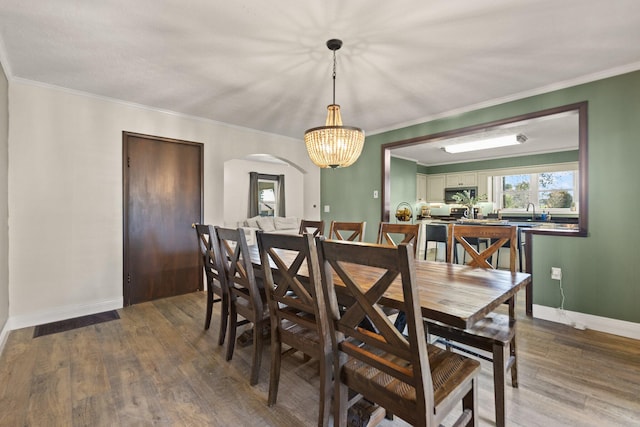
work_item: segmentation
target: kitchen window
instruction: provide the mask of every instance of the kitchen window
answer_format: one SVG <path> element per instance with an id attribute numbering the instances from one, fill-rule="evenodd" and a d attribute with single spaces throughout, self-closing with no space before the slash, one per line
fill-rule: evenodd
<path id="1" fill-rule="evenodd" d="M 493 192 L 499 209 L 517 211 L 526 210 L 528 204 L 533 203 L 538 211 L 544 210 L 552 212 L 566 212 L 575 211 L 578 204 L 577 198 L 579 181 L 578 180 L 578 169 L 560 170 L 556 168 L 551 168 L 547 170 L 542 169 L 531 173 L 513 173 L 493 176 Z"/>

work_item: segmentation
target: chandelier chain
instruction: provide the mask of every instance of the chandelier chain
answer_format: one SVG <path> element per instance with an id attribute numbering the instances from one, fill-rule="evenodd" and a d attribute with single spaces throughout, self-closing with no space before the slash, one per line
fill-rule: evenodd
<path id="1" fill-rule="evenodd" d="M 336 50 L 333 50 L 333 72 L 332 76 L 333 82 L 333 102 L 331 103 L 335 104 L 335 100 L 336 80 Z"/>

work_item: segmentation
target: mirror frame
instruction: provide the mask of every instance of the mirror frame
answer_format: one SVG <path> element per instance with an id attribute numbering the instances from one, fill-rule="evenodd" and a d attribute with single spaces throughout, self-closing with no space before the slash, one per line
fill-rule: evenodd
<path id="1" fill-rule="evenodd" d="M 457 129 L 412 138 L 388 143 L 381 145 L 381 157 L 382 161 L 381 174 L 382 178 L 381 211 L 381 221 L 388 222 L 390 218 L 390 174 L 391 150 L 395 148 L 404 147 L 420 144 L 434 142 L 444 139 L 462 136 L 486 130 L 494 127 L 531 119 L 572 111 L 578 111 L 578 136 L 579 140 L 578 147 L 579 153 L 578 157 L 579 183 L 579 214 L 578 231 L 571 233 L 548 230 L 544 233 L 548 235 L 579 236 L 587 236 L 588 221 L 588 101 L 580 102 L 533 112 Z"/>

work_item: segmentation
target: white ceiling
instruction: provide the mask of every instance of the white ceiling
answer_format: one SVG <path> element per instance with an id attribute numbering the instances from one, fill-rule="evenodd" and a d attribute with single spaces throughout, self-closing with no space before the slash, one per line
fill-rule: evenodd
<path id="1" fill-rule="evenodd" d="M 326 107 L 331 101 L 331 53 L 324 44 L 329 38 L 341 38 L 345 44 L 338 54 L 336 101 L 341 105 L 345 125 L 359 126 L 369 134 L 614 74 L 640 69 L 640 1 L 636 0 L 415 0 L 407 1 L 351 0 L 347 1 L 253 0 L 105 0 L 101 1 L 69 0 L 44 1 L 2 0 L 0 7 L 0 57 L 10 79 L 23 79 L 301 139 L 305 129 L 324 124 Z"/>

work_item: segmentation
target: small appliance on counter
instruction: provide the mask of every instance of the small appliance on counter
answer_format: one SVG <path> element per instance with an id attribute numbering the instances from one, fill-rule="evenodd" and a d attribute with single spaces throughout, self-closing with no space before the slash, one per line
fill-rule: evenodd
<path id="1" fill-rule="evenodd" d="M 430 218 L 430 209 L 429 204 L 421 200 L 416 204 L 415 213 L 416 211 L 416 220 L 422 220 Z"/>

